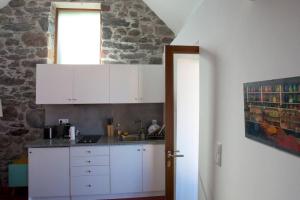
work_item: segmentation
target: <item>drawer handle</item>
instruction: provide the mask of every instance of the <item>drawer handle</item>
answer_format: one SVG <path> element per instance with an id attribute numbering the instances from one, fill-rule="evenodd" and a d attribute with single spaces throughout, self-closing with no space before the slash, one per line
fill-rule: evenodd
<path id="1" fill-rule="evenodd" d="M 88 184 L 87 187 L 92 187 L 92 185 L 90 184 Z"/>
<path id="2" fill-rule="evenodd" d="M 91 173 L 93 171 L 89 170 L 88 169 L 87 173 Z"/>
<path id="3" fill-rule="evenodd" d="M 137 149 L 137 151 L 142 151 L 139 149 Z"/>
<path id="4" fill-rule="evenodd" d="M 87 150 L 87 154 L 88 152 L 90 155 L 91 151 L 92 150 Z"/>
<path id="5" fill-rule="evenodd" d="M 91 160 L 88 160 L 87 163 L 91 163 Z"/>

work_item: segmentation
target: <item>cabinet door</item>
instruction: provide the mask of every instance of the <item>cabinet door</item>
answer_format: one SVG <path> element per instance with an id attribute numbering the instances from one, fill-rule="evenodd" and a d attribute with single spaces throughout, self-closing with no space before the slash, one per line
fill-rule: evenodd
<path id="1" fill-rule="evenodd" d="M 139 101 L 138 98 L 138 66 L 136 65 L 110 65 L 110 103 L 136 103 Z"/>
<path id="2" fill-rule="evenodd" d="M 160 191 L 164 191 L 165 189 L 165 146 L 163 145 L 143 145 L 143 192 Z"/>
<path id="3" fill-rule="evenodd" d="M 74 66 L 74 71 L 73 94 L 73 104 L 82 104 L 109 103 L 109 67 L 106 65 L 84 65 L 80 66 Z"/>
<path id="4" fill-rule="evenodd" d="M 165 70 L 163 65 L 141 65 L 139 68 L 139 90 L 140 102 L 145 103 L 163 103 L 165 100 Z"/>
<path id="5" fill-rule="evenodd" d="M 142 156 L 141 145 L 116 145 L 110 147 L 111 165 L 111 190 L 112 194 L 129 193 L 133 193 L 142 192 Z"/>
<path id="6" fill-rule="evenodd" d="M 29 174 L 29 197 L 65 197 L 70 195 L 70 189 L 69 166 L 69 148 L 31 148 L 28 150 L 29 164 L 28 172 Z"/>
<path id="7" fill-rule="evenodd" d="M 73 72 L 71 66 L 61 65 L 37 65 L 36 72 L 36 104 L 67 104 L 71 103 L 72 95 L 72 88 Z"/>

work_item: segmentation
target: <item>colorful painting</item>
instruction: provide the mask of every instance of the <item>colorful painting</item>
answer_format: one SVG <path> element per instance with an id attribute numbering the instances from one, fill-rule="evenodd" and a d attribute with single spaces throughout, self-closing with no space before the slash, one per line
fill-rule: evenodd
<path id="1" fill-rule="evenodd" d="M 244 84 L 245 118 L 245 127 L 246 137 L 263 143 L 296 155 L 300 157 L 300 77 L 282 79 L 247 83 Z"/>

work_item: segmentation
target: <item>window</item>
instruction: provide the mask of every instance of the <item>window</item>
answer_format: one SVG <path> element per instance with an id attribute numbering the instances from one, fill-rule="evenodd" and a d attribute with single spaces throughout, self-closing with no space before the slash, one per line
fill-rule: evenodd
<path id="1" fill-rule="evenodd" d="M 56 49 L 56 64 L 99 64 L 100 62 L 100 10 L 87 10 L 57 9 L 57 16 Z"/>

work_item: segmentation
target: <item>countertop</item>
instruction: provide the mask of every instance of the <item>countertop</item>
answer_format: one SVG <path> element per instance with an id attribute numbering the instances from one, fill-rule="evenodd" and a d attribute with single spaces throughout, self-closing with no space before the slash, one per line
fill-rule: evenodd
<path id="1" fill-rule="evenodd" d="M 72 141 L 68 139 L 42 139 L 36 140 L 32 142 L 27 143 L 26 146 L 28 148 L 42 148 L 61 147 L 82 146 L 96 146 L 115 145 L 123 145 L 142 144 L 164 144 L 166 140 L 148 140 L 128 141 L 121 141 L 116 137 L 111 138 L 104 136 L 103 135 L 97 143 L 77 143 L 76 141 Z"/>

